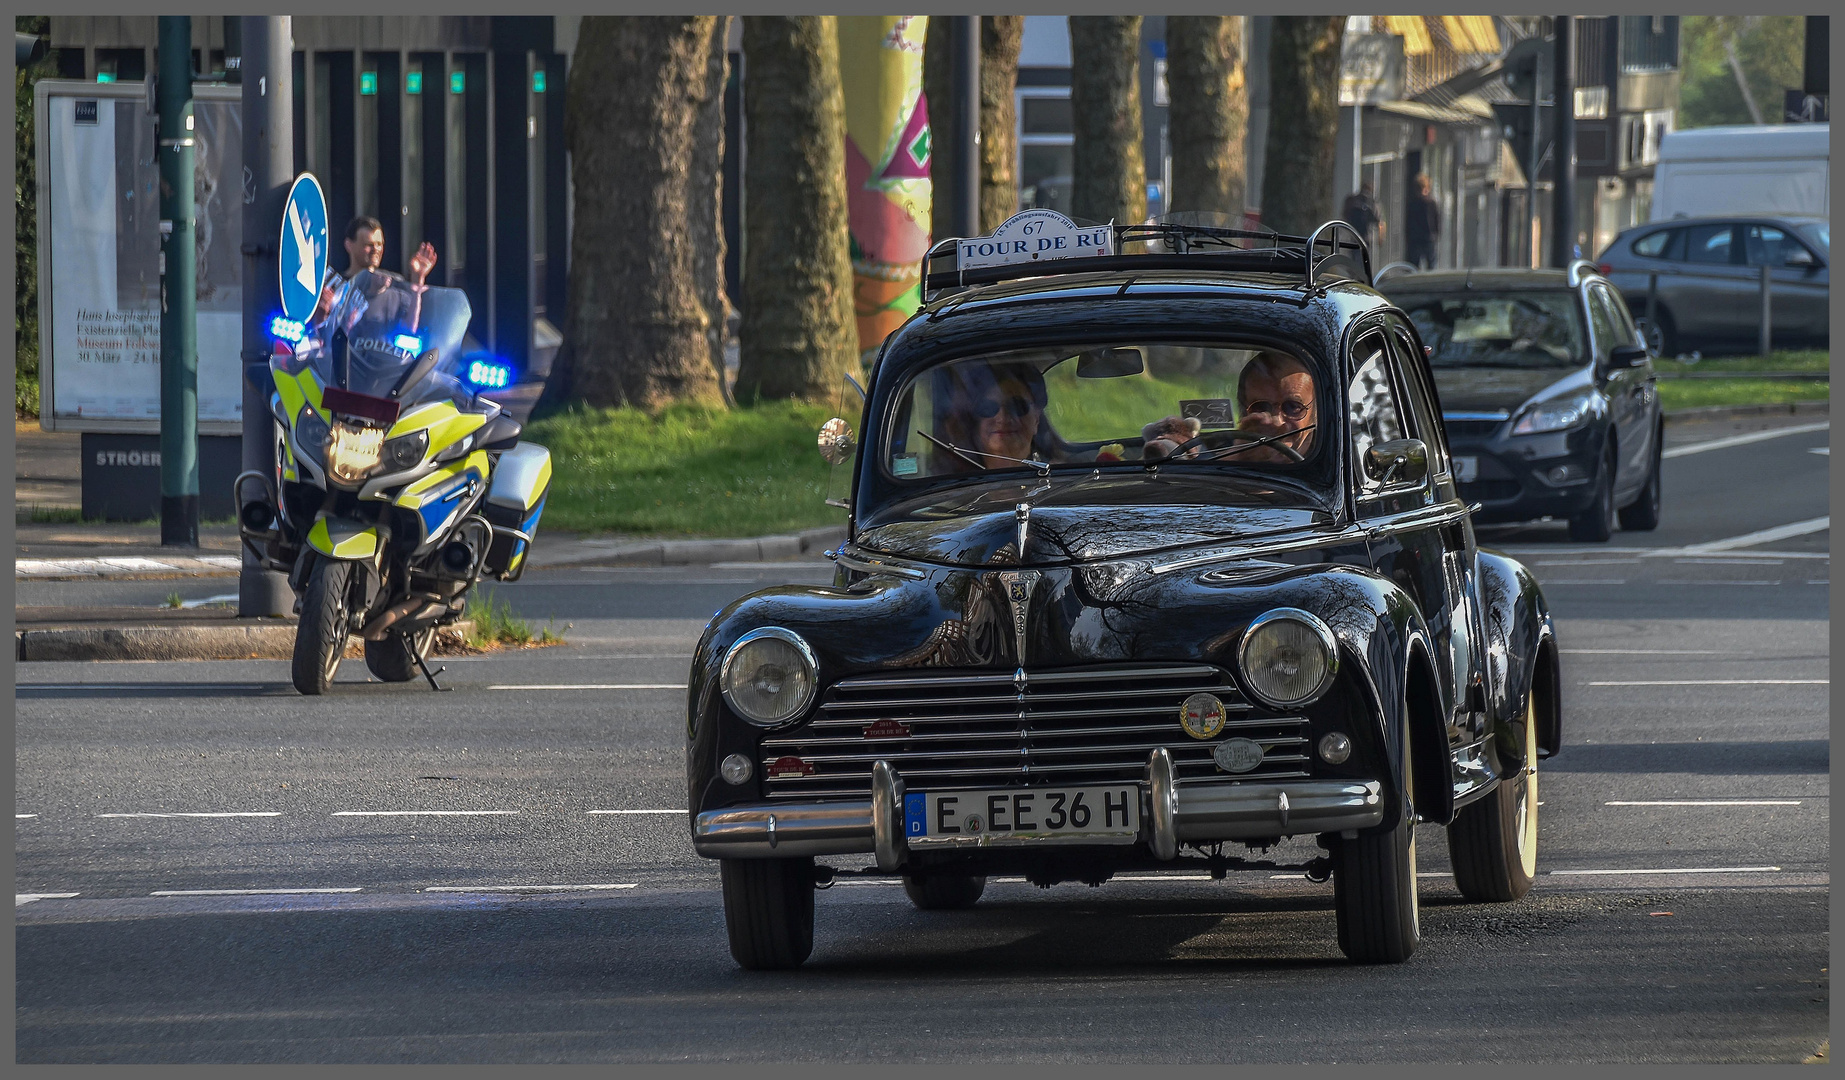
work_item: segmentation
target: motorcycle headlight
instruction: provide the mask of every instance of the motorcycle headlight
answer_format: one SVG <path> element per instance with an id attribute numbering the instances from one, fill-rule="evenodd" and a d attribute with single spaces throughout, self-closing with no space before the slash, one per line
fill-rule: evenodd
<path id="1" fill-rule="evenodd" d="M 399 472 L 414 468 L 422 462 L 428 446 L 428 429 L 423 429 L 385 441 L 383 445 L 382 459 L 389 471 Z"/>
<path id="2" fill-rule="evenodd" d="M 1534 434 L 1575 428 L 1586 422 L 1592 412 L 1593 404 L 1592 394 L 1586 392 L 1537 403 L 1526 411 L 1513 428 L 1513 434 Z"/>
<path id="3" fill-rule="evenodd" d="M 330 437 L 330 430 L 326 421 L 309 408 L 304 407 L 298 416 L 294 429 L 295 449 L 299 455 L 318 464 L 323 460 L 324 451 Z"/>
<path id="4" fill-rule="evenodd" d="M 817 688 L 817 666 L 811 649 L 799 635 L 778 627 L 757 629 L 744 635 L 727 651 L 720 673 L 720 684 L 723 696 L 732 709 L 750 723 L 764 727 L 773 727 L 801 715 L 814 699 Z"/>
<path id="5" fill-rule="evenodd" d="M 1307 704 L 1322 695 L 1331 682 L 1338 665 L 1336 640 L 1327 624 L 1311 613 L 1295 608 L 1274 608 L 1255 619 L 1245 633 L 1239 651 L 1239 664 L 1248 688 L 1265 703 L 1277 707 L 1292 707 Z"/>
<path id="6" fill-rule="evenodd" d="M 334 480 L 355 483 L 376 470 L 380 462 L 384 428 L 350 424 L 342 419 L 334 423 L 327 453 L 328 470 Z"/>

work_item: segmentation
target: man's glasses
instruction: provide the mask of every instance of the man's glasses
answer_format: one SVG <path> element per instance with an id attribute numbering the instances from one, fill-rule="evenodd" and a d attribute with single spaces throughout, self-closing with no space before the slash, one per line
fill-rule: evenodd
<path id="1" fill-rule="evenodd" d="M 1311 407 L 1308 403 L 1292 399 L 1278 404 L 1267 401 L 1250 402 L 1245 408 L 1245 413 L 1279 414 L 1290 421 L 1298 421 L 1307 415 Z"/>
<path id="2" fill-rule="evenodd" d="M 1031 399 L 1014 396 L 1006 398 L 1003 402 L 987 398 L 983 398 L 975 402 L 973 408 L 975 415 L 983 419 L 995 417 L 1003 407 L 1009 415 L 1016 418 L 1023 418 L 1032 412 L 1035 407 Z"/>

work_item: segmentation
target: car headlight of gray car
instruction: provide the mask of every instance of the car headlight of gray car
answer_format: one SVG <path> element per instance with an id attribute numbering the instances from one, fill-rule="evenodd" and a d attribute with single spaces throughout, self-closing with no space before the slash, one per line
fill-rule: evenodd
<path id="1" fill-rule="evenodd" d="M 1590 391 L 1574 394 L 1536 403 L 1528 408 L 1513 427 L 1513 435 L 1534 434 L 1572 429 L 1586 423 L 1593 411 L 1594 396 Z"/>
<path id="2" fill-rule="evenodd" d="M 1338 668 L 1337 642 L 1328 626 L 1314 614 L 1297 608 L 1276 608 L 1262 614 L 1249 625 L 1239 649 L 1238 660 L 1247 688 L 1261 700 L 1274 707 L 1290 708 L 1310 703 L 1320 697 L 1330 684 Z"/>
<path id="3" fill-rule="evenodd" d="M 778 627 L 765 627 L 740 636 L 725 655 L 720 676 L 721 691 L 730 708 L 749 723 L 764 727 L 778 726 L 804 714 L 817 693 L 817 667 L 812 649 L 797 633 Z"/>

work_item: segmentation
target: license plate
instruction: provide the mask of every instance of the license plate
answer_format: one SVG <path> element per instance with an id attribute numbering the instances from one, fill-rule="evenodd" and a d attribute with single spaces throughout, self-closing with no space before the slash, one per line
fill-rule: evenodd
<path id="1" fill-rule="evenodd" d="M 1455 479 L 1459 482 L 1471 482 L 1478 478 L 1479 459 L 1475 456 L 1457 456 L 1453 458 Z"/>
<path id="2" fill-rule="evenodd" d="M 1081 837 L 1132 839 L 1140 832 L 1140 788 L 1135 783 L 1105 786 L 996 791 L 970 791 L 915 793 L 905 795 L 906 837 L 913 840 L 946 839 L 987 843 Z"/>

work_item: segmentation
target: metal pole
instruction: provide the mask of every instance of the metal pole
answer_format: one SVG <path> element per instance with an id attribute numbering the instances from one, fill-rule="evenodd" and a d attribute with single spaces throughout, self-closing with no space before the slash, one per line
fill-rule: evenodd
<path id="1" fill-rule="evenodd" d="M 1772 325 L 1771 302 L 1771 267 L 1765 264 L 1760 269 L 1760 309 L 1759 354 L 1764 357 L 1771 355 L 1771 333 Z"/>
<path id="2" fill-rule="evenodd" d="M 157 141 L 159 166 L 161 230 L 161 544 L 198 547 L 198 491 L 195 206 L 194 193 L 194 122 L 191 63 L 191 25 L 189 16 L 160 16 L 158 23 Z"/>
<path id="3" fill-rule="evenodd" d="M 1535 268 L 1542 265 L 1538 244 L 1538 233 L 1537 174 L 1539 170 L 1541 98 L 1541 64 L 1537 55 L 1533 53 L 1532 60 L 1533 69 L 1532 82 L 1530 155 L 1527 181 L 1527 234 L 1526 241 L 1529 245 L 1528 266 Z"/>
<path id="4" fill-rule="evenodd" d="M 1575 170 L 1573 35 L 1574 16 L 1556 16 L 1554 20 L 1554 107 L 1556 111 L 1556 124 L 1554 137 L 1553 232 L 1551 247 L 1553 265 L 1565 268 L 1575 257 Z"/>
<path id="5" fill-rule="evenodd" d="M 1353 135 L 1352 142 L 1352 160 L 1353 178 L 1350 190 L 1355 194 L 1362 189 L 1362 102 L 1355 96 L 1352 114 Z"/>
<path id="6" fill-rule="evenodd" d="M 982 235 L 979 207 L 980 196 L 980 76 L 981 58 L 978 16 L 954 16 L 951 31 L 951 77 L 955 142 L 952 196 L 955 228 L 962 238 Z"/>
<path id="7" fill-rule="evenodd" d="M 1658 273 L 1649 273 L 1645 317 L 1648 325 L 1649 333 L 1659 334 L 1656 312 L 1656 304 Z M 1663 337 L 1661 333 L 1660 340 L 1663 346 Z"/>
<path id="8" fill-rule="evenodd" d="M 249 178 L 243 192 L 243 238 L 242 425 L 241 470 L 276 477 L 276 427 L 268 404 L 271 382 L 268 366 L 271 348 L 267 321 L 281 309 L 277 241 L 293 169 L 292 19 L 287 16 L 241 16 L 227 19 L 227 26 L 241 24 L 243 162 Z M 255 553 L 244 545 L 239 581 L 239 614 L 244 616 L 285 615 L 290 612 L 290 593 L 284 575 L 264 570 Z"/>

